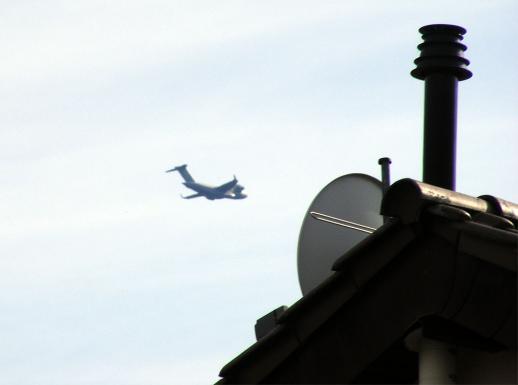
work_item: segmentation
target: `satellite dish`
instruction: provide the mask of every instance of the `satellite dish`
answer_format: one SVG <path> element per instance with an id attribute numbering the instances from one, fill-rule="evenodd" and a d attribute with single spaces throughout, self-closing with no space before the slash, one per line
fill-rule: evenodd
<path id="1" fill-rule="evenodd" d="M 335 261 L 359 242 L 383 224 L 383 218 L 379 213 L 383 194 L 381 182 L 375 178 L 364 174 L 355 173 L 342 176 L 334 180 L 322 189 L 312 202 L 304 218 L 298 241 L 297 262 L 299 282 L 304 296 L 328 277 L 332 273 L 331 268 Z"/>

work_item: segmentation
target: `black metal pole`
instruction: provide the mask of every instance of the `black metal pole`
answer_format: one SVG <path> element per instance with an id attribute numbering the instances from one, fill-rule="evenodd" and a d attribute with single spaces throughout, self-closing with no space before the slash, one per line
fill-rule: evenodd
<path id="1" fill-rule="evenodd" d="M 385 157 L 378 159 L 378 164 L 381 165 L 382 183 L 383 194 L 387 191 L 390 186 L 390 166 L 391 162 L 390 158 L 386 157 Z"/>
<path id="2" fill-rule="evenodd" d="M 457 94 L 458 82 L 470 78 L 473 74 L 466 68 L 470 63 L 463 55 L 467 47 L 460 43 L 466 30 L 459 26 L 440 24 L 425 26 L 419 29 L 424 41 L 417 47 L 421 52 L 420 57 L 413 62 L 418 66 L 410 73 L 413 77 L 425 81 L 424 128 L 423 177 L 424 182 L 455 191 L 456 148 Z"/>
<path id="3" fill-rule="evenodd" d="M 378 164 L 381 165 L 382 182 L 382 186 L 383 196 L 385 196 L 386 191 L 389 189 L 390 185 L 390 166 L 391 162 L 390 158 L 386 157 L 385 157 L 378 159 Z M 384 216 L 383 217 L 383 221 L 384 223 L 388 222 L 389 218 L 390 217 Z"/>

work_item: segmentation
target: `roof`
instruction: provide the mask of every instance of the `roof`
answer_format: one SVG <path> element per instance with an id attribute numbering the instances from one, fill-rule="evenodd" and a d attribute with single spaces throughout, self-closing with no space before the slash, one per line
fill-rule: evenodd
<path id="1" fill-rule="evenodd" d="M 278 308 L 272 330 L 221 369 L 219 384 L 256 383 L 414 383 L 416 376 L 417 356 L 403 347 L 403 340 L 411 331 L 424 325 L 428 336 L 460 345 L 490 351 L 516 349 L 516 278 L 518 251 L 518 205 L 492 196 L 472 197 L 408 179 L 404 179 L 393 184 L 384 196 L 381 213 L 391 219 L 336 261 L 333 267 L 334 273 L 317 287 L 279 315 Z"/>

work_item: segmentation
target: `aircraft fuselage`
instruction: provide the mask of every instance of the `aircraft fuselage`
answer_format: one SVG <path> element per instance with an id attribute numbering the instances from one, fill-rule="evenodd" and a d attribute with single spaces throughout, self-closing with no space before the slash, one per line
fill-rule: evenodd
<path id="1" fill-rule="evenodd" d="M 211 186 L 209 185 L 196 182 L 183 182 L 184 185 L 188 188 L 200 194 L 208 199 L 212 200 L 217 199 L 221 199 L 225 198 L 225 194 L 224 193 L 220 193 L 215 191 L 216 186 Z"/>
<path id="2" fill-rule="evenodd" d="M 210 200 L 221 199 L 243 199 L 247 197 L 247 195 L 241 193 L 242 187 L 236 183 L 227 190 L 225 191 L 218 190 L 218 187 L 196 182 L 182 182 L 186 187 L 200 194 L 206 198 Z M 234 183 L 228 182 L 232 185 Z"/>

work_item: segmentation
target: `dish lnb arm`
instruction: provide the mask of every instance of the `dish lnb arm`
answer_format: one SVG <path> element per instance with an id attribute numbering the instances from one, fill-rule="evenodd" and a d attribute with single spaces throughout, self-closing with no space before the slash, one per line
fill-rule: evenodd
<path id="1" fill-rule="evenodd" d="M 375 228 L 357 223 L 340 218 L 332 216 L 319 212 L 311 211 L 310 214 L 312 217 L 318 220 L 340 226 L 371 234 L 377 229 Z"/>

